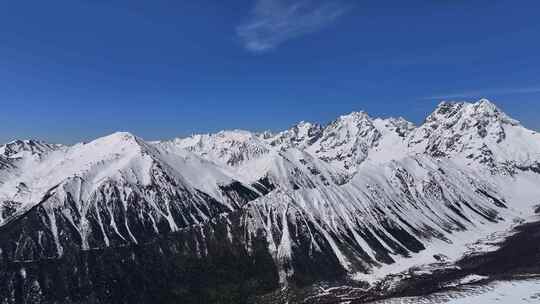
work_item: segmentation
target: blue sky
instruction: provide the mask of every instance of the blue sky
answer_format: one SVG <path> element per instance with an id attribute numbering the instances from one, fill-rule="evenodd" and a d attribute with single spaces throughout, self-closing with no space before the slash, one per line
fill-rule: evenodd
<path id="1" fill-rule="evenodd" d="M 324 123 L 352 110 L 365 110 L 373 116 L 402 116 L 419 124 L 441 99 L 470 100 L 487 97 L 529 128 L 540 129 L 540 22 L 538 1 L 468 1 L 420 0 L 416 1 L 282 0 L 187 1 L 169 0 L 69 0 L 35 1 L 19 0 L 0 2 L 0 142 L 18 138 L 37 138 L 55 142 L 70 143 L 87 140 L 119 130 L 132 132 L 146 139 L 159 139 L 234 128 L 258 130 L 280 130 L 302 120 Z"/>

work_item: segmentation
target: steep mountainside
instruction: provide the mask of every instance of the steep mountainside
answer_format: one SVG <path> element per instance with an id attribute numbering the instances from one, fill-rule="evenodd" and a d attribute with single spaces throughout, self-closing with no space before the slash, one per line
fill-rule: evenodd
<path id="1" fill-rule="evenodd" d="M 269 294 L 273 302 L 296 301 L 301 297 L 293 291 L 320 282 L 346 282 L 362 286 L 373 285 L 387 276 L 421 265 L 459 259 L 476 239 L 510 228 L 514 222 L 531 214 L 540 194 L 540 134 L 526 129 L 487 100 L 474 103 L 443 103 L 418 127 L 401 118 L 373 118 L 361 111 L 342 116 L 325 126 L 302 122 L 283 132 L 262 134 L 236 130 L 149 143 L 129 133 L 116 133 L 90 142 L 67 147 L 34 141 L 16 141 L 0 147 L 0 297 L 3 303 L 147 303 L 153 301 L 194 303 L 262 301 L 259 295 Z"/>

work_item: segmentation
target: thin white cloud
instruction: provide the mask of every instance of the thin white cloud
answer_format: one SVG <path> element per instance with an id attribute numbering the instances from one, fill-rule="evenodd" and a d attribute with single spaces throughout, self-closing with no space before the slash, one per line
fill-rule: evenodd
<path id="1" fill-rule="evenodd" d="M 487 95 L 504 95 L 519 94 L 540 93 L 540 86 L 536 86 L 534 87 L 510 88 L 490 89 L 474 91 L 470 91 L 458 93 L 444 94 L 440 94 L 432 96 L 422 98 L 428 100 L 443 99 L 461 98 L 474 97 L 484 97 Z"/>
<path id="2" fill-rule="evenodd" d="M 264 52 L 275 48 L 286 41 L 300 36 L 305 34 L 309 34 L 329 25 L 351 8 L 342 1 L 333 0 L 256 0 L 255 5 L 251 12 L 247 22 L 237 27 L 236 31 L 238 36 L 242 41 L 246 49 L 255 52 Z"/>

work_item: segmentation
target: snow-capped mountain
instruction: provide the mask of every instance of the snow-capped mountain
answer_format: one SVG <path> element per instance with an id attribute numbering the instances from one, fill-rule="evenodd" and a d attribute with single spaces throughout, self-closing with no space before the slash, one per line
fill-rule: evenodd
<path id="1" fill-rule="evenodd" d="M 263 136 L 263 138 L 269 141 L 271 145 L 280 149 L 285 150 L 294 147 L 302 149 L 313 144 L 313 142 L 321 137 L 323 128 L 320 125 L 308 122 L 302 121 L 289 129 L 281 132 L 275 135 L 270 134 L 266 136 Z"/>
<path id="2" fill-rule="evenodd" d="M 7 303 L 23 303 L 22 299 L 92 303 L 144 303 L 165 295 L 163 302 L 207 296 L 212 292 L 202 288 L 210 283 L 217 288 L 238 288 L 251 294 L 268 294 L 275 290 L 299 288 L 323 281 L 342 281 L 371 284 L 414 266 L 457 259 L 467 251 L 470 243 L 489 234 L 506 230 L 518 219 L 531 214 L 540 196 L 540 134 L 525 128 L 486 99 L 473 103 L 443 103 L 418 127 L 402 118 L 372 118 L 363 111 L 341 116 L 325 126 L 305 121 L 279 133 L 257 133 L 235 130 L 158 142 L 147 142 L 131 134 L 121 132 L 72 146 L 52 145 L 37 141 L 15 141 L 0 147 L 0 246 L 2 269 L 0 273 L 0 298 Z M 220 282 L 215 276 L 229 278 Z"/>
<path id="3" fill-rule="evenodd" d="M 509 117 L 488 100 L 483 99 L 476 103 L 452 103 L 444 102 L 439 105 L 433 114 L 428 117 L 423 125 L 413 134 L 408 145 L 418 152 L 426 153 L 435 157 L 448 156 L 468 159 L 470 163 L 481 163 L 493 168 L 504 166 L 511 170 L 517 167 L 524 168 L 538 168 L 538 163 L 540 148 L 538 144 L 540 137 L 539 133 L 527 129 L 520 125 L 519 122 Z"/>
<path id="4" fill-rule="evenodd" d="M 51 144 L 36 140 L 16 140 L 0 146 L 0 156 L 13 159 L 22 158 L 26 156 L 33 156 L 38 157 L 51 151 L 57 150 L 63 146 L 56 144 Z"/>

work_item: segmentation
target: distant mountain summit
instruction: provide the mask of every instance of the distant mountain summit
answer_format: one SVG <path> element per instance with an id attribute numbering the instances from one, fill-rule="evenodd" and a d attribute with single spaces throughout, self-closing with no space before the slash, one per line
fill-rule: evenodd
<path id="1" fill-rule="evenodd" d="M 0 146 L 0 156 L 8 158 L 14 158 L 21 157 L 25 154 L 33 155 L 38 157 L 42 154 L 55 150 L 61 147 L 61 145 L 53 144 L 49 144 L 41 141 L 35 140 L 16 140 Z"/>
<path id="2" fill-rule="evenodd" d="M 385 278 L 422 265 L 452 261 L 463 255 L 474 240 L 502 231 L 531 214 L 540 194 L 540 134 L 527 129 L 486 99 L 473 103 L 442 102 L 419 127 L 401 118 L 374 118 L 363 112 L 354 112 L 323 125 L 303 121 L 279 133 L 233 130 L 150 143 L 130 133 L 119 132 L 86 143 L 64 146 L 29 140 L 19 140 L 0 146 L 0 264 L 0 298 L 7 303 L 39 302 L 72 303 L 127 303 L 215 301 L 216 294 L 270 298 L 276 303 L 308 296 L 298 292 L 325 282 L 342 282 L 385 289 L 378 283 Z"/>

